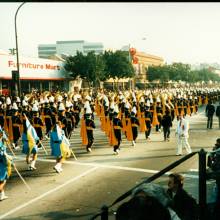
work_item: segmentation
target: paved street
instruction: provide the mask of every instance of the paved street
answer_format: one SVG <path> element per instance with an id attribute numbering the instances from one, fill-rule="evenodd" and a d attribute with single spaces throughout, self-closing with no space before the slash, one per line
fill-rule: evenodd
<path id="1" fill-rule="evenodd" d="M 100 207 L 104 204 L 110 205 L 116 198 L 148 177 L 156 173 L 181 157 L 176 155 L 176 140 L 175 136 L 176 120 L 173 126 L 171 133 L 171 138 L 170 142 L 164 142 L 162 133 L 156 133 L 154 127 L 153 129 L 150 141 L 146 141 L 143 133 L 139 133 L 137 143 L 135 147 L 123 138 L 119 155 L 113 155 L 113 149 L 109 145 L 106 137 L 99 127 L 100 125 L 96 117 L 96 123 L 97 127 L 94 134 L 95 140 L 92 153 L 87 153 L 84 147 L 81 146 L 80 129 L 76 129 L 71 138 L 71 146 L 78 160 L 77 161 L 72 157 L 63 164 L 64 171 L 59 175 L 52 169 L 55 164 L 55 159 L 49 155 L 45 155 L 44 151 L 40 150 L 38 160 L 36 164 L 37 171 L 27 171 L 27 166 L 25 163 L 25 157 L 19 149 L 15 151 L 17 156 L 16 163 L 18 169 L 31 188 L 30 192 L 22 182 L 14 170 L 11 177 L 7 182 L 6 193 L 10 198 L 0 203 L 0 219 L 24 220 L 29 219 L 33 220 L 38 219 L 46 220 L 53 219 L 79 219 L 86 220 L 99 211 Z M 217 118 L 214 117 L 214 127 L 211 131 L 206 129 L 206 119 L 203 108 L 199 108 L 199 114 L 188 117 L 190 124 L 190 135 L 189 142 L 193 151 L 198 151 L 202 148 L 208 151 L 212 149 L 219 134 Z M 197 173 L 198 165 L 198 156 L 194 156 L 173 170 L 185 174 L 185 188 L 194 196 L 198 199 L 198 177 Z M 154 181 L 166 186 L 168 178 L 166 175 Z M 45 139 L 43 143 L 50 155 L 49 142 Z M 208 182 L 209 187 L 208 198 L 211 198 L 211 188 L 213 181 Z M 112 215 L 111 219 L 115 219 Z"/>

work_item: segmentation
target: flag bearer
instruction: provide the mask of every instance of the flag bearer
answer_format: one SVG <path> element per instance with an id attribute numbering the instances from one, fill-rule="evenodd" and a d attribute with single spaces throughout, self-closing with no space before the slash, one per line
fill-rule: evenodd
<path id="1" fill-rule="evenodd" d="M 54 168 L 58 174 L 59 173 L 63 171 L 62 167 L 62 163 L 65 158 L 70 156 L 70 150 L 69 148 L 70 144 L 67 138 L 66 137 L 64 132 L 60 126 L 60 121 L 58 121 L 53 127 L 50 134 L 50 141 L 51 151 L 51 155 L 56 157 L 56 164 L 54 167 Z"/>
<path id="2" fill-rule="evenodd" d="M 7 156 L 5 142 L 6 141 L 3 136 L 3 134 L 4 134 L 2 129 L 0 129 L 0 201 L 4 200 L 8 198 L 5 194 L 4 192 L 4 188 L 6 184 L 6 182 L 9 177 L 11 173 L 11 162 L 12 158 L 8 155 Z"/>
<path id="3" fill-rule="evenodd" d="M 23 127 L 22 142 L 23 144 L 22 153 L 26 154 L 26 161 L 28 165 L 28 169 L 31 170 L 36 170 L 35 163 L 36 163 L 38 150 L 37 142 L 39 142 L 39 138 L 34 128 L 30 123 L 30 122 L 27 117 L 24 123 L 23 121 Z M 30 160 L 30 154 L 32 154 L 32 158 Z"/>

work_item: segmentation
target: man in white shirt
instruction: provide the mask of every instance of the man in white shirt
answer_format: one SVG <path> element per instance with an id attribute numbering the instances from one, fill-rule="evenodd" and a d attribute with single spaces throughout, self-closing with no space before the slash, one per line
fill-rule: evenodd
<path id="1" fill-rule="evenodd" d="M 176 130 L 177 140 L 177 151 L 176 155 L 182 155 L 182 150 L 184 146 L 188 154 L 192 152 L 191 148 L 188 142 L 189 135 L 188 130 L 189 132 L 189 122 L 183 117 L 185 116 L 179 116 L 179 120 L 178 121 Z"/>

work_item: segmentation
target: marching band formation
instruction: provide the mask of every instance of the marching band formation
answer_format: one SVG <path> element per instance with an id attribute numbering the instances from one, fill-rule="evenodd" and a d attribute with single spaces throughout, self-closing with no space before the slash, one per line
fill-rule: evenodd
<path id="1" fill-rule="evenodd" d="M 189 87 L 187 88 L 155 89 L 124 91 L 113 92 L 101 89 L 67 93 L 63 92 L 33 92 L 20 97 L 0 97 L 0 201 L 7 198 L 4 193 L 4 187 L 7 179 L 10 175 L 10 167 L 13 162 L 12 158 L 6 151 L 7 148 L 11 151 L 20 149 L 19 143 L 22 143 L 22 153 L 26 154 L 26 160 L 29 170 L 35 170 L 38 150 L 42 148 L 46 151 L 42 143 L 43 138 L 50 139 L 51 153 L 56 159 L 56 164 L 54 168 L 57 173 L 62 172 L 62 161 L 70 156 L 73 152 L 70 147 L 69 139 L 76 128 L 80 126 L 80 132 L 82 143 L 88 153 L 92 151 L 94 140 L 93 130 L 97 127 L 94 122 L 95 116 L 99 118 L 100 122 L 100 128 L 106 135 L 115 155 L 119 153 L 120 147 L 122 140 L 122 134 L 124 134 L 127 140 L 134 146 L 138 137 L 138 132 L 144 132 L 146 141 L 150 140 L 151 131 L 154 126 L 157 132 L 161 132 L 161 126 L 166 127 L 166 123 L 172 124 L 173 118 L 180 118 L 189 115 L 197 114 L 199 106 L 207 104 L 210 99 L 213 103 L 220 100 L 220 90 L 218 87 L 214 88 L 202 87 Z M 164 136 L 164 141 L 169 141 L 169 129 Z"/>

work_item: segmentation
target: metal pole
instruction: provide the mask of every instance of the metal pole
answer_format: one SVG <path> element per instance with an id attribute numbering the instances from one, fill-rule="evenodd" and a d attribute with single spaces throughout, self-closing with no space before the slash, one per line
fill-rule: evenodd
<path id="1" fill-rule="evenodd" d="M 20 79 L 20 74 L 19 61 L 19 57 L 18 44 L 17 29 L 17 15 L 19 10 L 25 3 L 24 1 L 18 8 L 15 14 L 15 22 L 14 20 L 15 24 L 15 31 L 16 47 L 16 55 L 17 63 L 18 79 L 18 94 L 19 98 L 21 96 L 21 92 Z"/>
<path id="2" fill-rule="evenodd" d="M 101 216 L 101 220 L 108 220 L 108 206 L 104 205 L 101 209 L 102 211 Z"/>
<path id="3" fill-rule="evenodd" d="M 206 187 L 206 151 L 203 150 L 205 149 L 201 149 L 199 153 L 199 219 L 202 220 L 206 220 L 207 214 L 206 193 L 207 193 L 206 190 L 207 190 Z"/>
<path id="4" fill-rule="evenodd" d="M 128 49 L 128 55 L 129 63 L 131 63 L 131 57 L 130 50 L 130 46 L 131 46 L 129 42 Z M 130 84 L 129 82 L 130 86 L 130 89 L 132 89 L 132 79 L 130 79 Z"/>

